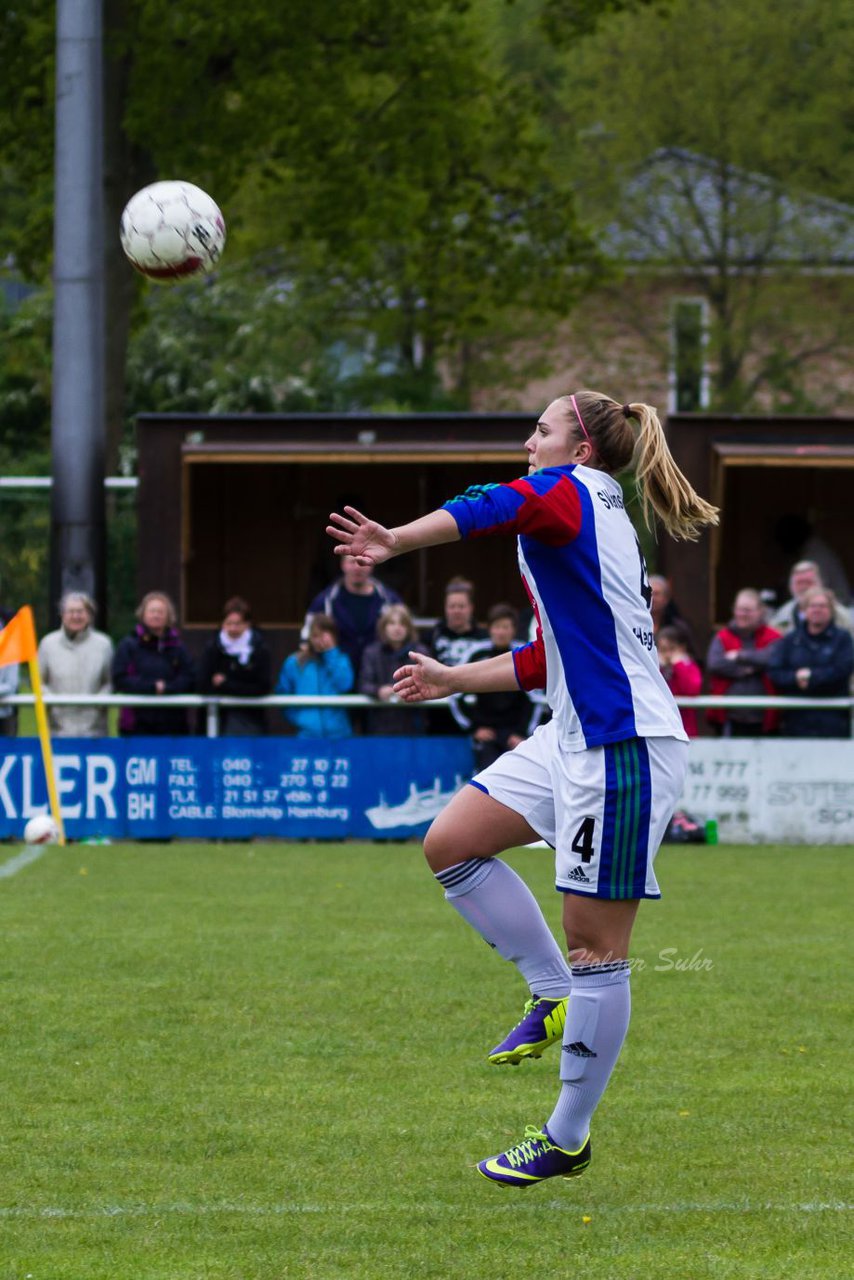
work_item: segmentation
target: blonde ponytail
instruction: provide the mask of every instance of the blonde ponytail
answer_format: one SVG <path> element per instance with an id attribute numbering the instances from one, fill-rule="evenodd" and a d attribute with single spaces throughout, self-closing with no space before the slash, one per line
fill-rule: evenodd
<path id="1" fill-rule="evenodd" d="M 624 406 L 639 424 L 639 429 L 635 460 L 635 472 L 641 497 L 646 524 L 652 525 L 651 511 L 660 520 L 669 534 L 678 540 L 697 541 L 704 527 L 719 524 L 719 510 L 699 496 L 676 465 L 666 440 L 662 426 L 655 409 L 643 403 L 635 403 Z"/>
<path id="2" fill-rule="evenodd" d="M 573 429 L 576 441 L 587 440 L 594 450 L 591 464 L 616 477 L 634 465 L 637 484 L 647 525 L 651 527 L 653 514 L 659 518 L 668 532 L 677 539 L 696 540 L 704 527 L 718 524 L 718 510 L 698 495 L 674 462 L 655 408 L 644 403 L 621 404 L 610 397 L 594 391 L 580 390 L 573 395 L 562 397 L 552 403 L 559 405 Z M 635 433 L 633 422 L 639 423 L 639 432 Z"/>

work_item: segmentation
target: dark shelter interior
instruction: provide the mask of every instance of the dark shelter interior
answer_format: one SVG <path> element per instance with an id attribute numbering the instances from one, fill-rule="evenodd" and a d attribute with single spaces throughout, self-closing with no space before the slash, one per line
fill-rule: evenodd
<path id="1" fill-rule="evenodd" d="M 219 624 L 222 604 L 233 593 L 247 597 L 279 660 L 293 647 L 309 599 L 336 575 L 336 560 L 324 531 L 330 511 L 348 503 L 393 526 L 436 507 L 471 484 L 510 479 L 526 473 L 523 444 L 535 420 L 534 414 L 440 415 L 292 415 L 251 417 L 145 416 L 139 419 L 139 594 L 155 588 L 166 590 L 178 603 L 183 628 L 193 649 Z M 666 428 L 676 461 L 698 491 L 722 507 L 721 527 L 694 544 L 676 543 L 660 533 L 653 566 L 671 579 L 674 596 L 701 644 L 728 616 L 735 591 L 746 585 L 775 591 L 784 600 L 789 567 L 798 558 L 797 529 L 806 526 L 836 551 L 854 582 L 854 506 L 850 493 L 854 455 L 854 418 L 723 417 L 685 414 L 671 417 Z M 480 615 L 496 601 L 525 605 L 511 540 L 495 538 L 471 546 L 456 543 L 392 561 L 380 574 L 422 618 L 441 614 L 444 584 L 459 573 L 475 581 Z"/>

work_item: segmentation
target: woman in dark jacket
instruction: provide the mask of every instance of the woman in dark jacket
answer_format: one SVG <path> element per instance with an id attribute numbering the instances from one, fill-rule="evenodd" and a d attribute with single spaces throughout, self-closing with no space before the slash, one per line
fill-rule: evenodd
<path id="1" fill-rule="evenodd" d="M 119 643 L 113 662 L 112 675 L 115 692 L 163 697 L 193 692 L 195 682 L 193 663 L 175 626 L 176 613 L 170 598 L 161 592 L 150 592 L 143 599 L 137 611 L 138 625 Z M 122 735 L 184 735 L 188 727 L 186 710 L 140 706 L 122 708 L 119 719 L 119 730 Z"/>
<path id="2" fill-rule="evenodd" d="M 390 604 L 383 609 L 377 623 L 377 640 L 365 648 L 362 658 L 358 691 L 386 703 L 393 700 L 393 674 L 408 659 L 408 654 L 413 651 L 426 654 L 428 650 L 418 642 L 416 629 L 406 605 Z M 368 712 L 368 733 L 377 736 L 401 736 L 415 734 L 423 729 L 424 718 L 422 713 L 403 707 L 388 706 Z"/>
<path id="3" fill-rule="evenodd" d="M 270 654 L 262 636 L 251 624 L 251 611 L 246 601 L 239 597 L 232 597 L 224 605 L 222 626 L 217 636 L 209 642 L 202 656 L 199 673 L 199 689 L 200 693 L 234 697 L 261 697 L 270 693 L 272 683 Z M 226 707 L 220 711 L 220 732 L 225 736 L 254 736 L 267 732 L 264 708 Z"/>
<path id="4" fill-rule="evenodd" d="M 775 646 L 767 671 L 777 691 L 785 696 L 822 697 L 847 697 L 854 663 L 854 649 L 851 633 L 837 626 L 833 620 L 835 600 L 831 591 L 815 586 L 803 598 L 804 619 Z M 802 710 L 784 710 L 782 718 L 782 736 L 818 738 L 851 737 L 850 711 L 846 708 L 811 708 Z"/>

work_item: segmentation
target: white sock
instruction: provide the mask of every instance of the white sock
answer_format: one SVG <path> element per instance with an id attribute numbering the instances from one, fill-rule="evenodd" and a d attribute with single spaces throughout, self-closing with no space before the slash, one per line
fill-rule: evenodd
<path id="1" fill-rule="evenodd" d="M 473 858 L 435 874 L 444 889 L 446 898 L 465 920 L 505 959 L 515 964 L 527 982 L 533 995 L 559 1000 L 568 994 L 572 983 L 570 967 L 547 924 L 539 905 L 524 881 L 504 862 L 496 858 L 483 859 Z"/>
<path id="2" fill-rule="evenodd" d="M 554 1143 L 563 1149 L 574 1152 L 582 1146 L 588 1135 L 592 1116 L 603 1094 L 622 1047 L 630 1020 L 630 970 L 626 962 L 616 964 L 576 967 L 572 969 L 572 998 L 569 1002 L 561 1055 L 560 1073 L 562 1088 L 554 1112 L 547 1122 L 547 1130 Z"/>

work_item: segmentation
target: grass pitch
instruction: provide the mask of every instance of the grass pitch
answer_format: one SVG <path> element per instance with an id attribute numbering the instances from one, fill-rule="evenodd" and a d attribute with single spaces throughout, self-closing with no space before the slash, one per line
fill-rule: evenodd
<path id="1" fill-rule="evenodd" d="M 233 1280 L 592 1276 L 600 1280 L 695 1280 L 754 1277 L 838 1280 L 849 1272 L 844 1235 L 848 1168 L 843 1138 L 850 960 L 845 954 L 854 851 L 850 849 L 664 849 L 657 864 L 665 898 L 642 906 L 633 947 L 633 1019 L 626 1047 L 593 1126 L 593 1166 L 581 1179 L 513 1191 L 492 1186 L 473 1173 L 474 1162 L 520 1140 L 525 1125 L 546 1119 L 557 1089 L 557 1050 L 515 1069 L 490 1067 L 483 1055 L 519 1016 L 526 991 L 514 971 L 483 945 L 443 901 L 415 845 L 148 844 L 56 849 L 0 882 L 3 1119 L 0 1128 L 0 1280 Z M 533 886 L 557 926 L 549 851 L 520 850 L 509 859 Z"/>

